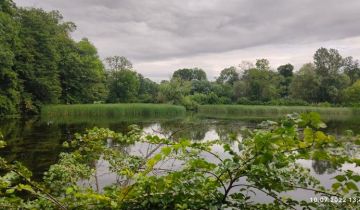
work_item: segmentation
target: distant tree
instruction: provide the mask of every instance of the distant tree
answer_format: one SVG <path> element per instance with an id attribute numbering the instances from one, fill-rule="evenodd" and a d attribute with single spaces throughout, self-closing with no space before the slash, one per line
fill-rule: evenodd
<path id="1" fill-rule="evenodd" d="M 244 96 L 250 100 L 257 101 L 268 101 L 272 99 L 278 98 L 279 94 L 277 88 L 279 81 L 279 80 L 274 72 L 262 70 L 262 69 L 255 68 L 253 69 L 246 70 L 241 80 L 244 82 Z"/>
<path id="2" fill-rule="evenodd" d="M 109 94 L 108 99 L 107 101 L 112 103 L 123 102 L 132 102 L 136 101 L 138 94 L 140 86 L 140 81 L 136 72 L 131 70 L 128 70 L 124 69 L 124 70 L 112 72 L 110 77 L 109 80 Z"/>
<path id="3" fill-rule="evenodd" d="M 252 62 L 248 61 L 242 61 L 238 66 L 239 70 L 242 72 L 243 72 L 249 69 L 255 68 L 254 64 Z"/>
<path id="4" fill-rule="evenodd" d="M 258 70 L 262 70 L 266 71 L 270 70 L 270 64 L 268 60 L 263 58 L 264 59 L 258 59 L 257 58 L 256 63 L 255 65 Z"/>
<path id="5" fill-rule="evenodd" d="M 235 67 L 228 67 L 230 68 L 226 68 L 221 71 L 220 76 L 216 79 L 216 83 L 217 82 L 222 84 L 225 83 L 233 85 L 234 83 L 240 79 L 239 76 L 239 75 Z"/>
<path id="6" fill-rule="evenodd" d="M 206 80 L 194 80 L 192 81 L 191 82 L 191 94 L 199 93 L 208 94 L 211 92 L 212 92 L 212 86 L 211 82 L 210 82 Z"/>
<path id="7" fill-rule="evenodd" d="M 294 66 L 290 64 L 287 64 L 279 66 L 277 70 L 281 77 L 279 78 L 280 80 L 280 85 L 279 90 L 280 88 L 280 93 L 281 97 L 288 97 L 289 95 L 289 89 L 292 79 Z"/>
<path id="8" fill-rule="evenodd" d="M 319 48 L 315 53 L 314 56 L 314 63 L 316 67 L 316 73 L 321 76 L 325 76 L 332 75 L 339 73 L 340 69 L 343 65 L 343 59 L 341 55 L 339 54 L 338 50 L 334 49 Z"/>
<path id="9" fill-rule="evenodd" d="M 138 96 L 140 87 L 140 79 L 137 73 L 132 70 L 132 65 L 130 61 L 126 58 L 121 56 L 113 56 L 106 59 L 108 67 L 110 67 L 108 75 L 108 83 L 109 93 L 107 101 L 112 103 L 119 102 L 134 102 L 138 100 Z"/>
<path id="10" fill-rule="evenodd" d="M 284 64 L 286 65 L 282 65 L 277 68 L 279 74 L 283 76 L 284 77 L 292 77 L 293 75 L 294 66 L 290 64 Z"/>
<path id="11" fill-rule="evenodd" d="M 191 90 L 191 84 L 189 81 L 185 81 L 180 79 L 177 79 L 175 76 L 170 82 L 168 81 L 161 83 L 159 89 L 158 101 L 161 103 L 165 103 L 180 104 L 182 103 L 183 98 L 189 94 Z"/>
<path id="12" fill-rule="evenodd" d="M 325 102 L 337 103 L 341 97 L 342 90 L 348 86 L 350 82 L 350 78 L 345 74 L 344 75 L 341 71 L 344 65 L 344 61 L 342 57 L 336 49 L 319 48 L 314 55 L 315 71 L 320 81 L 320 84 L 318 98 L 321 102 L 327 101 Z"/>
<path id="13" fill-rule="evenodd" d="M 309 102 L 319 102 L 319 98 L 318 97 L 320 85 L 320 81 L 316 74 L 316 67 L 311 63 L 307 63 L 302 66 L 299 71 L 295 75 L 292 81 L 290 88 L 290 94 L 292 98 L 299 99 Z"/>
<path id="14" fill-rule="evenodd" d="M 159 89 L 159 85 L 155 82 L 147 78 L 145 78 L 140 74 L 138 74 L 139 81 L 140 83 L 139 88 L 138 101 L 148 103 L 154 103 L 156 102 L 156 98 L 158 94 Z"/>
<path id="15" fill-rule="evenodd" d="M 132 64 L 126 57 L 122 56 L 110 56 L 112 57 L 107 57 L 105 60 L 107 63 L 109 67 L 109 70 L 112 71 L 128 70 L 132 70 L 133 69 L 133 65 Z"/>
<path id="16" fill-rule="evenodd" d="M 357 80 L 356 82 L 349 87 L 344 90 L 344 98 L 346 103 L 356 103 L 360 104 L 360 80 Z"/>
<path id="17" fill-rule="evenodd" d="M 344 61 L 343 71 L 350 79 L 351 84 L 355 83 L 359 78 L 360 80 L 360 69 L 359 62 L 358 60 L 354 60 L 352 56 L 344 58 L 343 63 Z"/>
<path id="18" fill-rule="evenodd" d="M 198 68 L 194 68 L 192 69 L 180 69 L 174 72 L 172 76 L 172 79 L 180 79 L 185 81 L 198 80 L 207 80 L 206 74 L 204 71 L 204 70 Z"/>

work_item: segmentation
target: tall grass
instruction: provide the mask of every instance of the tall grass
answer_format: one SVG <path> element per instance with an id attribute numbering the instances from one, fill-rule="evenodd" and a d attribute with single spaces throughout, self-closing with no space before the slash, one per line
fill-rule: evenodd
<path id="1" fill-rule="evenodd" d="M 339 120 L 357 117 L 360 117 L 360 109 L 343 107 L 323 107 L 301 106 L 272 106 L 250 105 L 201 105 L 198 110 L 200 116 L 204 117 L 215 118 L 240 119 L 253 118 L 260 118 L 264 119 L 269 118 L 274 118 L 281 117 L 286 114 L 294 113 L 315 112 L 319 113 L 323 119 L 334 119 Z"/>
<path id="2" fill-rule="evenodd" d="M 130 104 L 89 104 L 67 105 L 51 105 L 43 106 L 41 110 L 41 116 L 42 120 L 49 121 L 68 122 L 95 121 L 108 120 L 117 121 L 126 120 L 130 121 L 134 119 L 146 119 L 153 118 L 157 119 L 162 118 L 173 118 L 185 115 L 186 111 L 184 107 L 180 106 L 171 105 L 165 104 L 137 104 L 134 103 Z"/>

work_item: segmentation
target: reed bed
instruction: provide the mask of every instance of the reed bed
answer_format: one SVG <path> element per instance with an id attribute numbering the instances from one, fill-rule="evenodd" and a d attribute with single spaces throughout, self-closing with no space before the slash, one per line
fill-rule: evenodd
<path id="1" fill-rule="evenodd" d="M 204 117 L 215 118 L 240 119 L 253 118 L 251 119 L 259 118 L 263 119 L 270 118 L 274 118 L 281 117 L 287 114 L 295 113 L 316 112 L 320 114 L 323 119 L 334 119 L 338 120 L 352 118 L 356 117 L 360 117 L 360 109 L 356 108 L 340 107 L 323 107 L 301 106 L 272 106 L 250 105 L 201 105 L 198 110 L 199 115 Z"/>
<path id="2" fill-rule="evenodd" d="M 159 119 L 160 118 L 174 118 L 185 115 L 186 111 L 184 107 L 180 106 L 165 104 L 147 104 L 134 103 L 130 104 L 87 104 L 65 105 L 51 105 L 43 106 L 41 110 L 41 118 L 46 121 L 79 121 L 93 119 L 94 121 L 108 119 L 115 120 L 126 120 L 146 118 L 146 119 L 153 118 Z"/>

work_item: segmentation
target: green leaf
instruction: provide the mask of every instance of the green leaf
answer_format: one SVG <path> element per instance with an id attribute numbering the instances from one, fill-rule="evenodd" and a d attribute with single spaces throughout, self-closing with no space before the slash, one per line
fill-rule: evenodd
<path id="1" fill-rule="evenodd" d="M 74 190 L 72 187 L 68 187 L 66 190 L 66 194 L 68 195 L 72 193 Z"/>
<path id="2" fill-rule="evenodd" d="M 171 152 L 171 147 L 163 147 L 161 150 L 164 155 L 164 156 L 168 156 Z"/>
<path id="3" fill-rule="evenodd" d="M 11 188 L 12 189 L 7 189 L 6 192 L 6 194 L 10 194 L 14 193 L 15 189 Z"/>
<path id="4" fill-rule="evenodd" d="M 347 180 L 346 176 L 342 175 L 338 175 L 333 178 L 340 182 L 346 181 Z"/>
<path id="5" fill-rule="evenodd" d="M 358 189 L 357 185 L 353 182 L 349 182 L 345 183 L 346 187 L 350 190 L 358 191 Z"/>
<path id="6" fill-rule="evenodd" d="M 334 183 L 332 186 L 332 189 L 335 191 L 339 189 L 342 185 L 343 184 L 336 182 L 338 183 Z"/>

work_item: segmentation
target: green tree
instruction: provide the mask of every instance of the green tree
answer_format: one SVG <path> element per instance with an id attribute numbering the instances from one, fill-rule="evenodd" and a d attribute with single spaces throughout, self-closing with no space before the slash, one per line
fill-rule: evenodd
<path id="1" fill-rule="evenodd" d="M 309 102 L 319 102 L 319 98 L 318 97 L 320 85 L 320 81 L 317 75 L 316 74 L 316 68 L 313 63 L 308 63 L 303 65 L 300 69 L 295 75 L 290 86 L 290 94 L 292 98 L 299 99 Z"/>
<path id="2" fill-rule="evenodd" d="M 351 84 L 355 83 L 359 78 L 360 80 L 360 69 L 359 62 L 358 60 L 354 60 L 352 56 L 344 58 L 344 65 L 343 70 L 346 75 L 350 78 Z"/>
<path id="3" fill-rule="evenodd" d="M 138 94 L 140 86 L 140 81 L 138 77 L 136 72 L 131 70 L 123 69 L 123 70 L 111 72 L 109 78 L 109 95 L 107 101 L 112 103 L 117 102 L 132 102 L 136 101 Z"/>
<path id="4" fill-rule="evenodd" d="M 320 81 L 320 85 L 318 95 L 319 101 L 324 102 L 324 101 L 334 103 L 340 102 L 341 94 L 342 90 L 348 86 L 350 82 L 350 78 L 345 74 L 340 71 L 344 66 L 344 61 L 342 57 L 336 49 L 319 48 L 314 55 L 315 71 Z"/>
<path id="5" fill-rule="evenodd" d="M 255 101 L 267 101 L 278 98 L 279 96 L 278 89 L 277 89 L 279 81 L 278 77 L 275 72 L 269 71 L 265 71 L 264 69 L 260 69 L 254 68 L 255 69 L 250 69 L 244 72 L 244 74 L 241 80 L 244 82 L 244 96 L 250 100 Z"/>
<path id="6" fill-rule="evenodd" d="M 143 102 L 150 103 L 154 103 L 156 102 L 156 98 L 158 94 L 159 89 L 159 85 L 155 82 L 147 78 L 145 78 L 140 74 L 138 74 L 139 81 L 140 83 L 139 90 L 138 101 Z"/>
<path id="7" fill-rule="evenodd" d="M 132 65 L 131 61 L 129 61 L 126 57 L 122 56 L 114 56 L 110 57 L 107 57 L 105 60 L 107 63 L 109 67 L 112 71 L 129 70 L 133 69 L 133 65 Z"/>
<path id="8" fill-rule="evenodd" d="M 60 68 L 60 75 L 62 90 L 62 94 L 61 98 L 64 103 L 90 103 L 97 101 L 106 100 L 107 92 L 105 84 L 105 72 L 104 67 L 98 55 L 95 47 L 86 39 L 81 40 L 79 43 L 76 43 L 68 37 L 65 41 L 64 39 L 61 46 L 61 56 L 59 68 Z"/>
<path id="9" fill-rule="evenodd" d="M 20 96 L 20 92 L 19 81 L 16 72 L 12 69 L 15 61 L 15 56 L 14 52 L 17 44 L 18 38 L 18 34 L 19 28 L 18 28 L 16 20 L 13 18 L 15 13 L 15 8 L 14 4 L 10 1 L 0 1 L 0 117 L 7 115 L 13 115 L 19 113 Z"/>
<path id="10" fill-rule="evenodd" d="M 289 95 L 289 89 L 292 79 L 294 66 L 290 64 L 284 64 L 286 65 L 282 65 L 277 68 L 278 72 L 280 75 L 280 93 L 281 97 L 288 97 Z"/>
<path id="11" fill-rule="evenodd" d="M 357 80 L 354 84 L 344 90 L 344 98 L 346 103 L 360 103 L 360 80 Z"/>
<path id="12" fill-rule="evenodd" d="M 58 63 L 60 59 L 60 55 L 58 51 L 59 42 L 58 41 L 58 37 L 68 32 L 67 24 L 61 22 L 62 18 L 58 12 L 46 12 L 40 9 L 20 9 L 19 12 L 20 27 L 19 38 L 20 42 L 16 54 L 15 68 L 19 78 L 23 87 L 22 99 L 23 101 L 23 109 L 30 108 L 30 111 L 37 111 L 32 107 L 32 103 L 36 105 L 58 103 L 61 92 L 61 86 L 59 78 L 59 72 Z"/>
<path id="13" fill-rule="evenodd" d="M 270 64 L 268 60 L 263 58 L 262 59 L 258 59 L 257 58 L 256 63 L 255 65 L 258 70 L 262 70 L 266 71 L 270 70 Z"/>
<path id="14" fill-rule="evenodd" d="M 223 84 L 225 83 L 233 85 L 237 80 L 238 82 L 240 78 L 239 73 L 238 73 L 236 68 L 232 66 L 233 67 L 226 68 L 221 71 L 220 76 L 216 79 L 216 83 L 217 82 L 221 84 Z"/>
<path id="15" fill-rule="evenodd" d="M 316 73 L 321 76 L 325 76 L 332 75 L 339 73 L 340 69 L 343 65 L 343 59 L 341 55 L 339 54 L 338 50 L 334 49 L 319 48 L 315 53 L 314 56 L 314 63 L 316 67 Z"/>
<path id="16" fill-rule="evenodd" d="M 160 84 L 159 89 L 158 101 L 162 103 L 164 103 L 181 104 L 185 96 L 189 95 L 189 94 L 191 90 L 191 84 L 189 81 L 185 81 L 180 79 L 175 78 L 170 81 L 165 81 Z"/>
<path id="17" fill-rule="evenodd" d="M 186 69 L 180 69 L 174 72 L 172 76 L 172 80 L 175 79 L 179 79 L 187 81 L 196 80 L 205 80 L 207 79 L 206 74 L 202 69 L 196 68 L 190 69 L 184 68 Z"/>
<path id="18" fill-rule="evenodd" d="M 140 85 L 140 80 L 137 73 L 132 70 L 132 64 L 127 58 L 120 56 L 114 56 L 106 58 L 107 63 L 110 68 L 108 71 L 108 81 L 109 93 L 107 101 L 112 103 L 117 102 L 136 102 L 139 91 Z"/>

